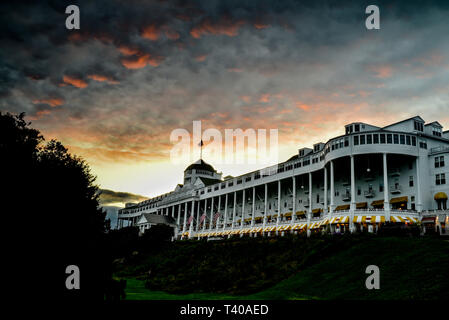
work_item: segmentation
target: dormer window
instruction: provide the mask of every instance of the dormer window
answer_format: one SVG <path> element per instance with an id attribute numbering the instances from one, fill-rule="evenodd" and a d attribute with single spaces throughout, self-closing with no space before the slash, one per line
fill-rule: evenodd
<path id="1" fill-rule="evenodd" d="M 415 130 L 423 132 L 424 131 L 424 127 L 422 122 L 414 121 L 414 128 Z"/>
<path id="2" fill-rule="evenodd" d="M 360 124 L 355 124 L 354 129 L 355 132 L 360 132 Z"/>

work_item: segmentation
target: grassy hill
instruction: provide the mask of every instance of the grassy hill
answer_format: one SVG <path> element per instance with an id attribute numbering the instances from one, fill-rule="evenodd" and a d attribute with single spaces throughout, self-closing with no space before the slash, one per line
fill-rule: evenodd
<path id="1" fill-rule="evenodd" d="M 128 278 L 127 294 L 129 299 L 449 299 L 449 278 L 447 274 L 449 263 L 449 241 L 432 238 L 405 238 L 353 236 L 334 238 L 290 238 L 233 240 L 216 242 L 180 242 L 172 244 L 162 252 L 132 258 L 116 270 L 116 276 Z M 368 265 L 377 265 L 380 269 L 380 290 L 366 290 L 365 281 L 368 276 L 364 271 Z M 144 274 L 145 270 L 152 269 L 152 276 L 148 279 Z"/>

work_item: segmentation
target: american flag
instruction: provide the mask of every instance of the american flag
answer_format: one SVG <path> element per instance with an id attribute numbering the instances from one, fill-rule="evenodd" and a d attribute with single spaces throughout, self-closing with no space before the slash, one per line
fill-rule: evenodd
<path id="1" fill-rule="evenodd" d="M 188 220 L 187 223 L 187 225 L 191 225 L 189 224 L 191 223 L 193 219 L 193 215 L 191 215 Z"/>
<path id="2" fill-rule="evenodd" d="M 216 221 L 220 215 L 220 213 L 218 212 L 214 215 L 213 220 L 213 222 L 217 222 Z"/>
<path id="3" fill-rule="evenodd" d="M 200 225 L 204 220 L 206 217 L 206 213 L 203 213 L 200 219 L 200 223 L 199 221 Z"/>

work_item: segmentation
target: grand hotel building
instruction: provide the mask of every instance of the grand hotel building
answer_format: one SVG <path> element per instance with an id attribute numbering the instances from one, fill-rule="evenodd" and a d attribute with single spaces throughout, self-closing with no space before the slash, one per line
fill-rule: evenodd
<path id="1" fill-rule="evenodd" d="M 184 172 L 184 184 L 176 186 L 175 191 L 135 204 L 129 204 L 119 211 L 119 228 L 125 225 L 137 225 L 143 233 L 150 225 L 147 217 L 152 214 L 171 216 L 176 223 L 175 239 L 266 235 L 270 236 L 304 232 L 308 235 L 315 232 L 376 232 L 384 223 L 421 223 L 440 233 L 448 233 L 449 215 L 448 203 L 449 185 L 449 135 L 437 121 L 426 124 L 421 117 L 417 116 L 384 127 L 380 127 L 360 122 L 345 125 L 345 134 L 334 138 L 325 143 L 315 143 L 312 148 L 301 148 L 298 153 L 283 163 L 236 177 L 225 177 L 201 159 L 187 167 Z"/>

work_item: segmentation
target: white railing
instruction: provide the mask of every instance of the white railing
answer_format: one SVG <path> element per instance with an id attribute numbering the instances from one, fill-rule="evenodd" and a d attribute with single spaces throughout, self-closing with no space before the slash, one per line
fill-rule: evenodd
<path id="1" fill-rule="evenodd" d="M 428 215 L 443 214 L 449 215 L 449 210 L 427 210 L 421 214 L 416 211 L 412 210 L 390 210 L 390 215 L 395 215 L 408 217 L 419 218 L 424 215 Z M 333 212 L 331 215 L 327 214 L 322 214 L 322 216 L 318 218 L 311 218 L 309 223 L 319 222 L 329 218 L 336 217 L 351 215 L 352 211 L 350 210 L 340 210 L 342 211 Z M 370 216 L 375 215 L 385 215 L 385 209 L 357 209 L 353 211 L 355 215 L 359 216 L 362 215 Z M 295 219 L 295 221 L 290 220 L 288 221 L 282 221 L 277 224 L 276 221 L 265 224 L 265 227 L 279 225 L 277 226 L 284 226 L 293 224 L 298 223 L 306 223 L 308 219 L 300 219 L 302 220 Z M 224 230 L 222 224 L 218 229 L 219 232 L 226 231 L 230 231 L 242 229 L 240 225 L 233 227 L 226 227 Z M 218 230 L 215 227 L 210 230 L 208 229 L 204 230 L 200 230 L 191 234 L 191 237 L 194 238 L 198 236 L 198 234 L 205 232 L 214 232 Z M 264 227 L 263 223 L 260 223 L 253 226 L 247 225 L 243 226 L 243 229 L 246 229 L 256 227 Z M 182 232 L 182 227 L 179 231 L 180 235 Z"/>

